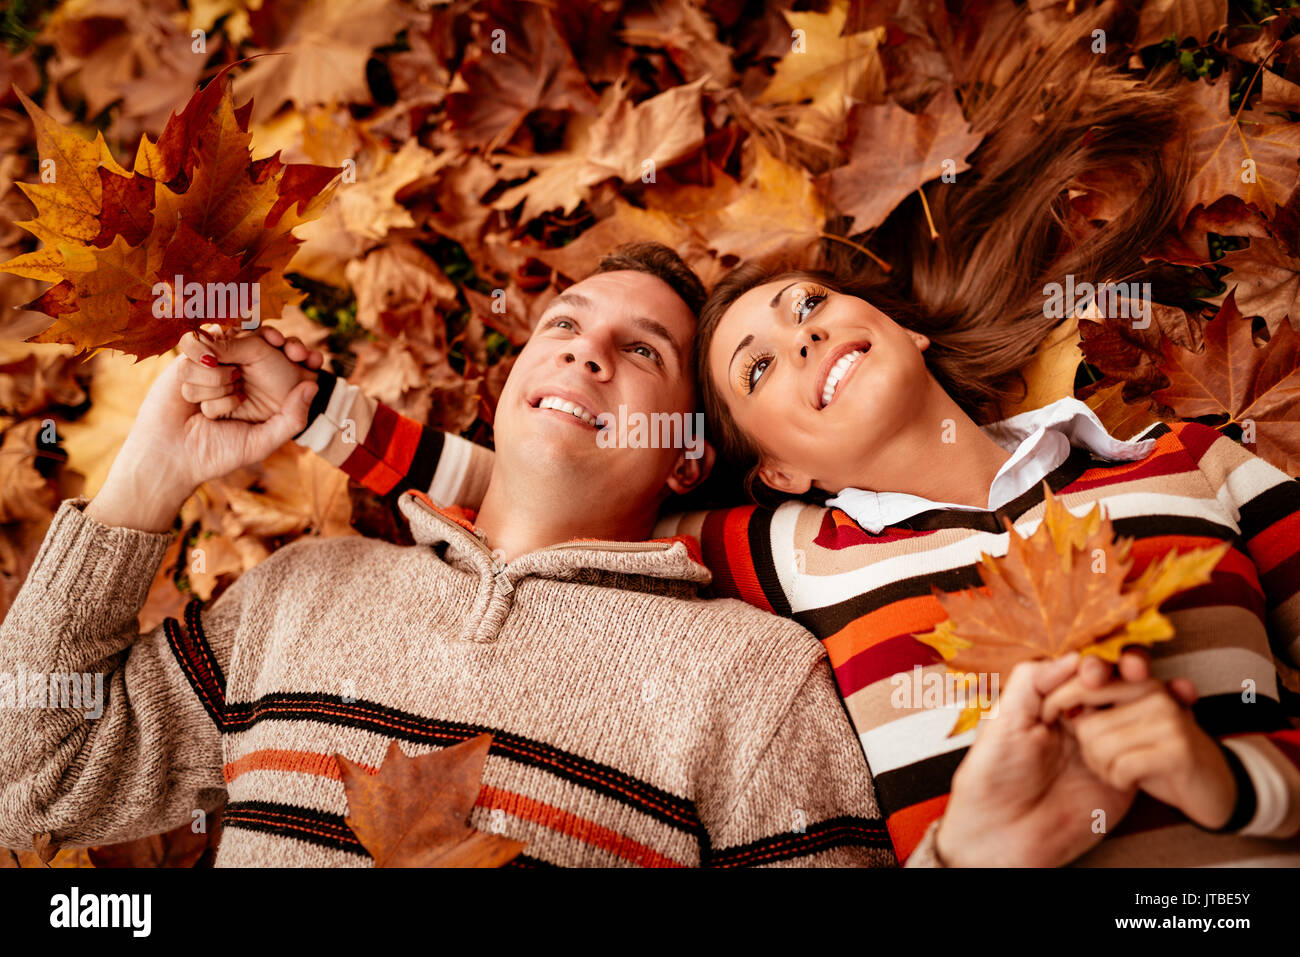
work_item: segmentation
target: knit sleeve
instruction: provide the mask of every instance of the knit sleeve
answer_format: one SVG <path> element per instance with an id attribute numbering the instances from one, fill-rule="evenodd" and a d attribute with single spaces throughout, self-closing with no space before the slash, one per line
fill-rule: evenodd
<path id="1" fill-rule="evenodd" d="M 655 529 L 656 537 L 668 537 L 679 534 L 693 536 L 700 544 L 704 563 L 713 575 L 713 589 L 718 596 L 736 598 L 762 610 L 786 617 L 791 615 L 787 583 L 791 577 L 779 575 L 778 564 L 784 562 L 793 569 L 798 551 L 791 535 L 775 527 L 773 510 L 753 505 L 709 510 L 668 514 L 661 518 Z M 775 554 L 774 541 L 781 542 L 781 555 Z"/>
<path id="2" fill-rule="evenodd" d="M 318 375 L 318 391 L 309 410 L 307 426 L 293 439 L 344 471 L 349 477 L 380 495 L 394 499 L 409 488 L 425 492 L 436 504 L 478 509 L 492 468 L 493 452 L 455 435 L 424 426 L 369 396 L 346 380 L 322 370 Z"/>
<path id="3" fill-rule="evenodd" d="M 1222 503 L 1237 521 L 1242 542 L 1257 569 L 1263 592 L 1270 644 L 1276 657 L 1294 666 L 1300 665 L 1300 483 L 1217 430 L 1193 422 L 1175 426 L 1181 444 L 1190 453 Z M 1288 838 L 1300 832 L 1300 730 L 1284 729 L 1270 732 L 1223 735 L 1220 739 L 1238 781 L 1239 801 L 1232 819 L 1224 830 L 1257 837 Z"/>
<path id="4" fill-rule="evenodd" d="M 203 614 L 193 602 L 183 625 L 172 618 L 145 634 L 138 633 L 138 615 L 173 533 L 156 533 L 104 525 L 84 514 L 85 497 L 61 502 L 29 574 L 0 630 L 0 846 L 31 849 L 34 836 L 50 832 L 55 843 L 72 847 L 114 843 L 162 832 L 195 820 L 224 801 L 221 734 L 216 722 L 249 573 L 238 580 Z"/>
<path id="5" fill-rule="evenodd" d="M 710 853 L 704 865 L 712 867 L 799 866 L 896 866 L 896 858 L 875 797 L 872 779 L 863 754 L 836 693 L 830 669 L 822 657 L 807 676 L 722 821 L 709 829 Z"/>

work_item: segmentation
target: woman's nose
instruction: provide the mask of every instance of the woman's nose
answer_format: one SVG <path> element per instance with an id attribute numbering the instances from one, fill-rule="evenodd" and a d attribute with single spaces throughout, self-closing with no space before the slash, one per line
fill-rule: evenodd
<path id="1" fill-rule="evenodd" d="M 824 332 L 807 326 L 802 326 L 796 331 L 795 340 L 795 350 L 797 358 L 801 363 L 809 358 L 816 344 L 826 341 L 826 336 Z"/>

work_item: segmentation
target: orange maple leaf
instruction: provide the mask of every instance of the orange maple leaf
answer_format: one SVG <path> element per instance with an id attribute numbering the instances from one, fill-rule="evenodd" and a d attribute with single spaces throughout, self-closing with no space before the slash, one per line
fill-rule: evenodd
<path id="1" fill-rule="evenodd" d="M 454 746 L 415 758 L 406 757 L 396 741 L 391 742 L 381 770 L 373 776 L 365 767 L 337 754 L 350 812 L 345 820 L 379 867 L 498 867 L 516 857 L 524 849 L 525 843 L 471 829 L 467 823 L 479 791 L 482 772 L 491 742 L 491 735 L 484 734 Z"/>
<path id="2" fill-rule="evenodd" d="M 949 594 L 934 590 L 949 618 L 929 633 L 914 636 L 940 653 L 950 670 L 970 676 L 982 674 L 1006 676 L 1018 662 L 1060 657 L 1075 651 L 1115 663 L 1125 646 L 1154 644 L 1175 637 L 1172 624 L 1157 608 L 1175 593 L 1206 582 L 1231 544 L 1167 553 L 1130 581 L 1132 538 L 1116 539 L 1112 524 L 1096 504 L 1082 516 L 1074 516 L 1045 485 L 1045 517 L 1032 535 L 1009 534 L 1008 552 L 1003 558 L 982 554 L 979 562 L 983 588 Z M 964 709 L 951 735 L 973 728 L 982 710 L 976 703 Z M 1008 533 L 1013 532 L 1010 520 L 1003 519 Z"/>

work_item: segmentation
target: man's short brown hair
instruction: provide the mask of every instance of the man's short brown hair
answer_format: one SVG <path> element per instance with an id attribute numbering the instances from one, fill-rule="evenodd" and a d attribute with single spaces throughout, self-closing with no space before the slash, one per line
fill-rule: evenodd
<path id="1" fill-rule="evenodd" d="M 693 315 L 698 316 L 706 298 L 706 292 L 702 283 L 693 271 L 674 250 L 663 244 L 655 242 L 642 242 L 619 246 L 600 260 L 592 275 L 623 270 L 640 271 L 654 276 L 665 282 L 686 304 Z"/>

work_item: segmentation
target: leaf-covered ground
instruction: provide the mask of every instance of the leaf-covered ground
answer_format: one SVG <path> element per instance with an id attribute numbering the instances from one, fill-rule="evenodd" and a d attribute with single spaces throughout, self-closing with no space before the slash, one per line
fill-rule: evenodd
<path id="1" fill-rule="evenodd" d="M 512 360 L 547 301 L 617 243 L 652 238 L 677 248 L 708 285 L 741 257 L 800 252 L 832 242 L 890 262 L 889 221 L 928 213 L 923 194 L 980 167 L 983 132 L 968 125 L 950 52 L 996 26 L 1012 0 L 757 3 L 740 0 L 566 0 L 560 3 L 489 0 L 66 0 L 62 4 L 10 0 L 0 18 L 0 260 L 39 250 L 37 239 L 17 225 L 37 213 L 17 184 L 41 182 L 36 133 L 17 91 L 89 141 L 97 130 L 126 170 L 143 134 L 156 141 L 170 114 L 226 65 L 267 52 L 233 69 L 236 104 L 254 98 L 249 128 L 254 156 L 349 170 L 321 217 L 295 230 L 302 239 L 287 278 L 306 298 L 273 324 L 328 353 L 332 367 L 387 404 L 426 423 L 488 441 L 494 404 Z M 1079 63 L 1100 56 L 1140 79 L 1171 63 L 1189 95 L 1187 146 L 1193 170 L 1176 229 L 1151 239 L 1144 256 L 1159 267 L 1154 320 L 1147 329 L 1093 315 L 1064 323 L 1027 369 L 1029 407 L 1072 392 L 1090 402 L 1114 432 L 1128 435 L 1157 418 L 1195 418 L 1222 428 L 1295 476 L 1300 468 L 1300 17 L 1270 3 L 1215 0 L 1127 0 L 1113 4 L 1103 52 L 1085 35 L 1069 52 Z M 41 296 L 48 283 L 0 274 L 0 615 L 9 607 L 61 498 L 96 492 L 143 396 L 167 356 L 137 362 L 106 351 L 85 362 L 70 346 L 25 342 L 49 325 L 49 316 L 16 308 Z M 150 629 L 194 595 L 207 600 L 278 547 L 302 535 L 372 534 L 402 540 L 394 515 L 337 471 L 291 444 L 260 465 L 205 485 L 186 507 L 139 624 Z M 1132 199 L 1131 184 L 1119 175 L 1076 183 L 1061 200 L 1073 222 L 1100 226 Z M 1095 11 L 1089 0 L 1028 0 L 1027 37 L 1056 37 Z M 98 860 L 191 865 L 204 851 L 178 835 L 100 854 Z M 83 866 L 95 855 L 61 853 L 54 861 Z"/>

